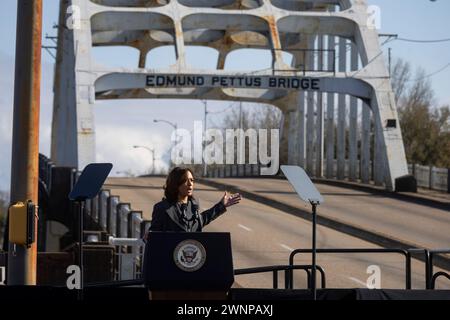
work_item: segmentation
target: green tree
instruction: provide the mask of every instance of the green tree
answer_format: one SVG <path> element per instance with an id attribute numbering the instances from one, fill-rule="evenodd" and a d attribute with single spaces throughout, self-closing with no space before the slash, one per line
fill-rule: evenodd
<path id="1" fill-rule="evenodd" d="M 222 126 L 223 129 L 235 129 L 242 128 L 244 131 L 248 129 L 267 129 L 267 138 L 269 153 L 271 152 L 270 150 L 271 142 L 270 129 L 280 129 L 280 125 L 282 117 L 281 111 L 276 107 L 269 105 L 258 104 L 254 105 L 243 104 L 241 109 L 238 105 L 229 112 L 224 118 Z M 246 159 L 249 159 L 249 143 L 247 138 L 245 148 Z M 237 147 L 235 144 L 235 154 L 237 151 Z"/>
<path id="2" fill-rule="evenodd" d="M 234 107 L 231 112 L 226 115 L 223 121 L 223 128 L 232 129 L 241 128 L 245 130 L 249 128 L 258 129 L 280 129 L 281 111 L 277 108 L 273 106 L 267 105 L 255 105 L 250 107 L 248 104 L 243 105 L 241 111 L 238 106 Z"/>
<path id="3" fill-rule="evenodd" d="M 397 102 L 401 129 L 404 142 L 407 159 L 409 163 L 441 167 L 450 167 L 450 132 L 449 128 L 450 114 L 450 110 L 449 106 L 436 106 L 434 94 L 430 80 L 425 74 L 424 69 L 418 69 L 413 79 L 411 79 L 411 67 L 409 63 L 399 59 L 394 66 L 392 76 L 392 83 Z"/>

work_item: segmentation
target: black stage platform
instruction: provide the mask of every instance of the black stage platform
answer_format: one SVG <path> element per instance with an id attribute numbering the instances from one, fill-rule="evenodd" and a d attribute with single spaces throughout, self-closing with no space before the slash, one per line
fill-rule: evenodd
<path id="1" fill-rule="evenodd" d="M 450 300 L 450 290 L 409 290 L 383 289 L 379 290 L 359 289 L 318 289 L 317 294 L 317 300 L 351 301 L 360 300 Z M 0 300 L 2 303 L 23 301 L 44 302 L 77 302 L 78 298 L 77 291 L 64 288 L 36 286 L 0 286 Z M 229 293 L 229 301 L 275 301 L 312 300 L 311 291 L 307 290 L 263 289 L 240 289 L 232 289 Z M 115 288 L 108 287 L 104 288 L 88 288 L 84 289 L 83 302 L 91 303 L 120 301 L 121 302 L 143 303 L 148 302 L 148 294 L 146 289 L 141 287 L 127 287 Z"/>

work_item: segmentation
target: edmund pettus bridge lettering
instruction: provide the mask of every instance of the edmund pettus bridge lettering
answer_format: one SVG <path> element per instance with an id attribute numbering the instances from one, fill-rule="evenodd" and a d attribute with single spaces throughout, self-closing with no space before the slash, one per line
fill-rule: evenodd
<path id="1" fill-rule="evenodd" d="M 146 75 L 146 87 L 221 87 L 244 88 L 255 88 L 268 89 L 272 88 L 277 89 L 294 89 L 320 91 L 321 80 L 317 78 L 302 77 L 274 76 L 245 76 L 201 75 L 187 75 L 165 74 L 159 75 Z"/>

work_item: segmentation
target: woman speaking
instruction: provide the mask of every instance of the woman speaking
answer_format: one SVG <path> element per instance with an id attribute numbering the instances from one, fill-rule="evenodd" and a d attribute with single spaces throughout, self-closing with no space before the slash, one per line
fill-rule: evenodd
<path id="1" fill-rule="evenodd" d="M 175 167 L 168 175 L 164 189 L 164 198 L 154 206 L 152 216 L 150 231 L 201 232 L 204 227 L 219 216 L 227 211 L 227 207 L 237 204 L 241 199 L 240 193 L 230 195 L 227 191 L 218 203 L 208 210 L 199 213 L 199 201 L 193 196 L 194 184 L 194 177 L 192 172 L 189 168 Z"/>

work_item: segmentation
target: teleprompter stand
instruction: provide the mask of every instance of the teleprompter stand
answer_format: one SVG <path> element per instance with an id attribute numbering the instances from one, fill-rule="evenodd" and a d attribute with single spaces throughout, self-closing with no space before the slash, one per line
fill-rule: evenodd
<path id="1" fill-rule="evenodd" d="M 84 227 L 83 227 L 85 200 L 94 198 L 99 192 L 102 186 L 113 166 L 109 163 L 94 163 L 86 166 L 82 172 L 75 185 L 69 195 L 69 199 L 77 204 L 78 209 L 79 221 L 78 235 L 79 243 L 78 258 L 80 270 L 80 278 L 79 299 L 82 299 L 83 281 L 83 233 Z"/>
<path id="2" fill-rule="evenodd" d="M 314 185 L 306 173 L 301 167 L 295 166 L 281 166 L 281 169 L 288 180 L 302 200 L 311 204 L 312 208 L 312 272 L 311 283 L 313 300 L 316 300 L 317 296 L 316 273 L 316 230 L 317 206 L 325 201 Z"/>

